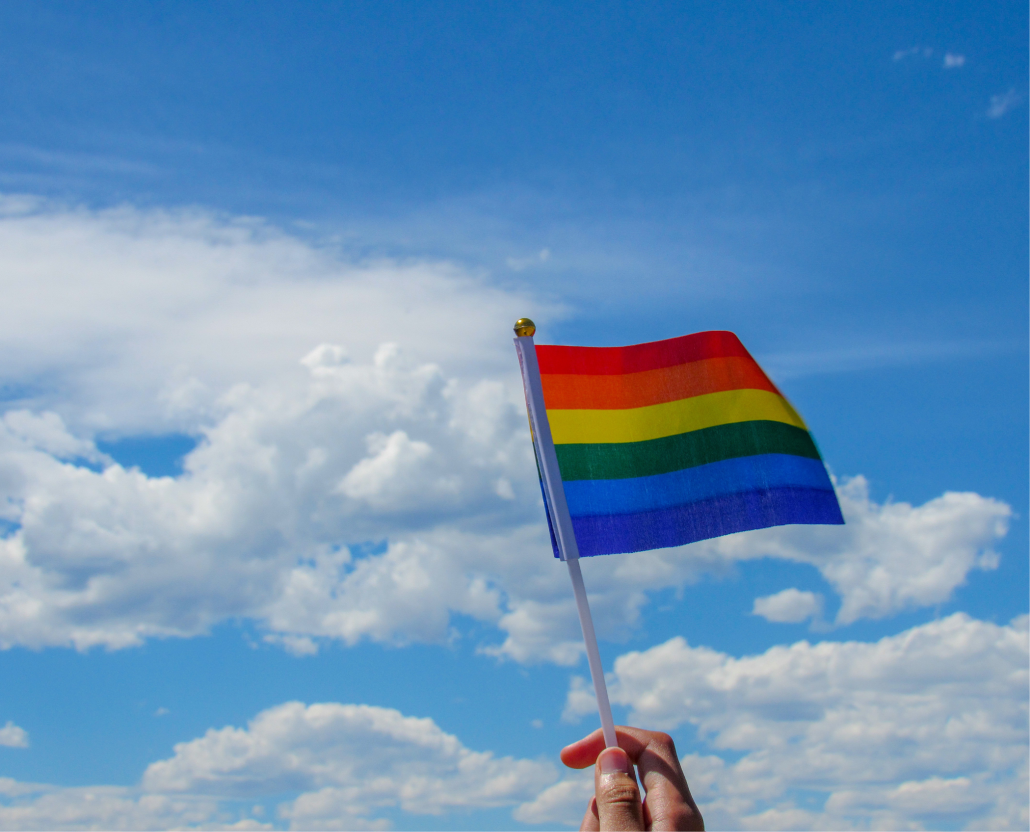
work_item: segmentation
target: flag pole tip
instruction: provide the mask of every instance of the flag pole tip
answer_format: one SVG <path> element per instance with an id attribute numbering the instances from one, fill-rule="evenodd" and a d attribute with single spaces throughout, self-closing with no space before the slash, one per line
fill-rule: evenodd
<path id="1" fill-rule="evenodd" d="M 528 318 L 520 318 L 515 322 L 514 329 L 515 334 L 520 337 L 533 336 L 536 330 L 536 326 L 532 320 Z"/>

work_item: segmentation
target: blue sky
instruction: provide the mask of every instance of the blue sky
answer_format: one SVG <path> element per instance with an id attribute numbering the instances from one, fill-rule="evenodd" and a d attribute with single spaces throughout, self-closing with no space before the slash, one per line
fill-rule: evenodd
<path id="1" fill-rule="evenodd" d="M 806 418 L 840 487 L 845 529 L 779 529 L 653 553 L 585 562 L 618 719 L 670 730 L 712 828 L 1026 827 L 1027 401 L 1027 16 L 1024 4 L 596 4 L 127 4 L 6 4 L 0 11 L 0 282 L 0 786 L 0 827 L 241 825 L 245 827 L 548 828 L 578 822 L 590 783 L 558 769 L 557 749 L 594 727 L 568 582 L 549 556 L 509 326 L 530 314 L 542 342 L 620 345 L 714 328 L 735 330 Z"/>

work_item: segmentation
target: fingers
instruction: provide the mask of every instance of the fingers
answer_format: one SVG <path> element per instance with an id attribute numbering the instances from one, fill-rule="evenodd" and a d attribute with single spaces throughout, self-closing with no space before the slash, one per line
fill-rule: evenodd
<path id="1" fill-rule="evenodd" d="M 585 768 L 594 764 L 598 756 L 605 747 L 602 729 L 597 729 L 586 737 L 563 748 L 560 754 L 563 763 L 572 768 Z M 619 747 L 623 748 L 635 763 L 642 752 L 652 744 L 666 742 L 671 750 L 672 760 L 675 760 L 675 752 L 670 738 L 664 734 L 626 726 L 615 726 Z"/>
<path id="2" fill-rule="evenodd" d="M 648 735 L 647 741 L 635 759 L 646 794 L 645 804 L 651 830 L 704 830 L 703 819 L 692 797 L 672 739 L 666 734 L 658 732 L 641 732 Z"/>
<path id="3" fill-rule="evenodd" d="M 602 729 L 597 729 L 586 737 L 561 749 L 560 758 L 565 765 L 571 768 L 580 769 L 594 765 L 599 754 L 605 748 Z M 617 734 L 622 729 L 616 728 Z"/>
<path id="4" fill-rule="evenodd" d="M 600 832 L 600 825 L 597 806 L 596 797 L 591 799 L 580 828 L 580 832 Z"/>
<path id="5" fill-rule="evenodd" d="M 644 830 L 642 802 L 631 760 L 625 751 L 620 748 L 607 748 L 599 754 L 595 768 L 595 800 L 600 830 Z"/>
<path id="6" fill-rule="evenodd" d="M 696 830 L 703 830 L 703 819 L 691 795 L 672 740 L 667 734 L 620 726 L 616 730 L 620 748 L 625 750 L 631 762 L 637 765 L 646 794 L 644 810 L 648 828 Z M 603 733 L 599 730 L 561 750 L 561 760 L 571 768 L 584 768 L 593 764 L 604 749 Z"/>

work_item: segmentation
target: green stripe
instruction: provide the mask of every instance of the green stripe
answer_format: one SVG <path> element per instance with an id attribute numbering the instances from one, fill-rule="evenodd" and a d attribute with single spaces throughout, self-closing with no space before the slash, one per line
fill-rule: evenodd
<path id="1" fill-rule="evenodd" d="M 563 481 L 595 479 L 618 479 L 662 474 L 732 458 L 771 453 L 789 454 L 817 459 L 821 458 L 808 432 L 785 423 L 762 420 L 721 425 L 672 436 L 639 442 L 604 444 L 573 444 L 555 445 L 561 474 Z"/>

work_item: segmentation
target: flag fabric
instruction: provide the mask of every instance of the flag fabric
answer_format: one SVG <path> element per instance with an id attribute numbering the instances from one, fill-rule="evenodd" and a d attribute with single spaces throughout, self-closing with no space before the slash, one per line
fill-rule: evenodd
<path id="1" fill-rule="evenodd" d="M 831 481 L 805 423 L 732 332 L 714 331 L 626 347 L 536 346 L 545 409 L 580 556 L 630 552 L 679 545 L 741 531 L 795 523 L 840 524 L 844 522 Z"/>

